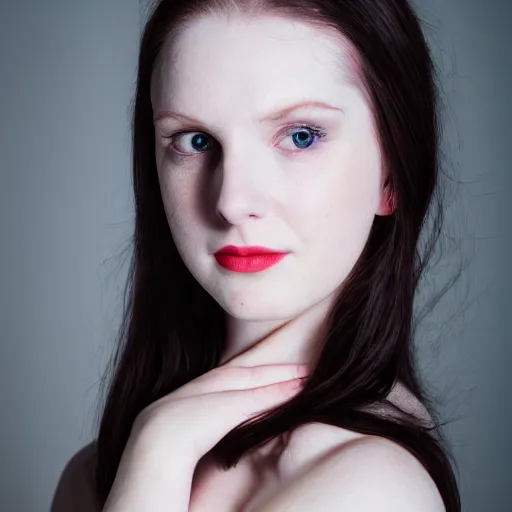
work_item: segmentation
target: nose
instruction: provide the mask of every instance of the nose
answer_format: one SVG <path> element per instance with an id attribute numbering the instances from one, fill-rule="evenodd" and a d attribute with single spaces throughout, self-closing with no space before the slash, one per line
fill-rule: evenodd
<path id="1" fill-rule="evenodd" d="M 245 159 L 241 151 L 236 155 L 232 154 L 223 158 L 220 163 L 218 171 L 215 175 L 217 181 L 214 189 L 217 195 L 216 206 L 216 213 L 223 220 L 232 225 L 237 225 L 249 218 L 262 218 L 267 212 L 269 184 L 268 176 L 261 172 L 262 162 L 256 158 L 252 158 L 245 151 Z"/>

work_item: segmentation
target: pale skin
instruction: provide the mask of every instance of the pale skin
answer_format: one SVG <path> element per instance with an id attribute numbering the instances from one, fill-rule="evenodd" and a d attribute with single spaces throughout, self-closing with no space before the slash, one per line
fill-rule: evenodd
<path id="1" fill-rule="evenodd" d="M 349 83 L 352 77 L 340 77 L 339 63 L 343 56 L 338 43 L 307 27 L 273 18 L 251 23 L 212 18 L 200 20 L 176 42 L 176 54 L 169 49 L 164 50 L 163 61 L 153 78 L 152 99 L 155 122 L 157 168 L 167 217 L 180 254 L 193 275 L 226 311 L 227 329 L 226 351 L 221 362 L 252 346 L 251 363 L 310 362 L 316 336 L 337 289 L 352 268 L 365 243 L 375 215 L 383 214 L 386 209 L 378 144 L 373 130 L 370 110 L 360 91 Z M 211 254 L 225 244 L 265 246 L 292 252 L 273 269 L 251 275 L 222 271 Z M 291 135 L 297 122 L 319 126 L 328 134 L 305 150 L 295 147 Z M 292 112 L 287 119 L 258 123 L 259 119 L 303 100 L 319 100 L 339 110 L 306 108 Z M 191 139 L 199 130 L 222 147 L 201 154 L 192 147 Z M 173 144 L 189 157 L 179 161 L 171 148 L 171 141 L 163 137 L 186 131 Z M 169 117 L 169 110 L 180 111 L 198 120 L 194 124 Z M 215 174 L 204 165 L 221 153 L 222 160 Z"/>
<path id="2" fill-rule="evenodd" d="M 127 446 L 105 512 L 129 512 L 144 504 L 153 510 L 195 511 L 263 512 L 320 510 L 441 512 L 445 509 L 434 483 L 418 461 L 397 444 L 320 424 L 304 425 L 293 434 L 285 451 L 276 459 L 271 456 L 274 443 L 243 459 L 236 468 L 222 474 L 208 460 L 207 451 L 246 416 L 277 404 L 299 391 L 292 385 L 301 364 L 314 362 L 326 315 L 337 292 L 362 251 L 375 215 L 388 215 L 388 195 L 370 105 L 353 78 L 348 43 L 300 23 L 275 17 L 253 20 L 212 16 L 196 20 L 178 39 L 174 48 L 164 45 L 162 56 L 153 78 L 151 94 L 155 123 L 155 153 L 162 198 L 172 235 L 185 264 L 201 285 L 225 309 L 228 333 L 220 369 L 162 399 L 142 412 Z M 226 244 L 263 246 L 291 252 L 282 262 L 262 272 L 243 274 L 220 268 L 212 254 Z M 305 148 L 297 147 L 291 135 L 303 129 L 296 124 L 321 127 L 326 135 Z M 301 108 L 278 120 L 258 122 L 276 111 L 303 101 L 318 101 L 332 108 Z M 424 415 L 421 405 L 400 385 L 393 396 L 396 404 Z M 79 486 L 80 477 L 83 510 L 91 511 L 80 471 L 75 478 L 64 479 L 67 486 Z M 203 153 L 192 145 L 192 137 L 202 133 L 213 148 Z M 76 510 L 77 502 L 56 499 L 52 511 Z M 141 465 L 158 476 L 149 490 L 141 475 Z M 188 418 L 187 425 L 202 425 L 195 429 L 179 427 L 175 418 Z M 162 453 L 162 446 L 174 456 L 156 459 L 148 454 Z M 171 115 L 171 111 L 186 114 L 193 122 Z M 248 367 L 261 367 L 256 378 Z M 194 446 L 194 450 L 177 450 L 182 445 Z M 180 159 L 173 150 L 191 155 Z M 226 412 L 220 421 L 219 408 Z"/>

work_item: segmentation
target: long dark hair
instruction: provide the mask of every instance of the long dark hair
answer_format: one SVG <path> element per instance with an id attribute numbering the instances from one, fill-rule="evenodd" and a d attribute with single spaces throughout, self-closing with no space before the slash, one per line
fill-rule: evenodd
<path id="1" fill-rule="evenodd" d="M 439 163 L 440 124 L 438 108 L 439 94 L 435 66 L 417 16 L 407 0 L 165 0 L 158 2 L 150 14 L 141 39 L 133 120 L 133 180 L 136 212 L 132 259 L 126 286 L 123 319 L 116 348 L 102 382 L 109 383 L 96 442 L 95 482 L 98 501 L 103 506 L 109 493 L 135 417 L 144 407 L 218 365 L 225 340 L 225 312 L 197 282 L 181 259 L 172 238 L 162 202 L 155 161 L 153 113 L 150 97 L 151 77 L 165 39 L 175 36 L 197 17 L 220 12 L 229 14 L 235 11 L 249 16 L 276 15 L 297 20 L 343 36 L 356 52 L 363 87 L 372 108 L 383 159 L 397 206 L 393 216 L 376 216 L 365 247 L 337 297 L 327 319 L 325 335 L 316 366 L 304 389 L 293 400 L 241 425 L 227 434 L 210 452 L 222 469 L 233 467 L 245 453 L 307 422 L 322 422 L 360 433 L 382 436 L 400 444 L 420 460 L 437 485 L 448 512 L 460 511 L 460 499 L 453 467 L 455 463 L 442 434 L 438 417 L 420 382 L 412 348 L 415 329 L 414 300 L 419 281 L 431 257 L 443 224 Z M 370 410 L 372 405 L 393 406 L 386 397 L 396 382 L 401 381 L 426 407 L 434 421 L 427 426 L 410 414 L 382 415 Z M 430 223 L 430 235 L 420 239 Z"/>

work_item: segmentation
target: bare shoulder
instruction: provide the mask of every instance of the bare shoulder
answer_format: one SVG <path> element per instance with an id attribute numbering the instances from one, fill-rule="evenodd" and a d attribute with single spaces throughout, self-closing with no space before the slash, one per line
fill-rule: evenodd
<path id="1" fill-rule="evenodd" d="M 284 478 L 291 477 L 304 470 L 319 460 L 327 454 L 352 441 L 368 437 L 363 434 L 346 430 L 339 427 L 321 423 L 312 422 L 300 426 L 289 436 L 286 449 L 283 454 L 279 469 Z M 432 426 L 433 422 L 428 412 L 421 402 L 399 381 L 392 389 L 388 396 L 389 401 L 401 410 L 414 415 L 427 426 Z M 384 416 L 397 414 L 393 410 L 380 406 L 375 406 L 367 408 Z"/>
<path id="2" fill-rule="evenodd" d="M 322 423 L 311 422 L 311 423 L 304 424 L 295 429 L 288 439 L 286 448 L 283 452 L 279 461 L 279 473 L 284 481 L 290 481 L 310 469 L 330 453 L 341 446 L 354 440 L 364 438 L 363 434 L 353 432 L 334 426 Z"/>
<path id="3" fill-rule="evenodd" d="M 289 475 L 288 484 L 265 505 L 261 512 L 309 511 L 313 502 L 317 510 L 330 511 L 347 510 L 392 512 L 445 512 L 443 501 L 433 480 L 420 462 L 407 450 L 395 442 L 376 436 L 357 434 L 327 425 L 312 424 L 298 430 L 296 439 L 290 438 L 289 469 L 293 469 L 293 462 L 300 463 Z M 315 447 L 307 447 L 307 440 L 312 441 Z"/>
<path id="4" fill-rule="evenodd" d="M 66 465 L 62 473 L 53 497 L 51 508 L 51 512 L 99 512 L 100 508 L 95 501 L 93 491 L 93 471 L 95 460 L 95 450 L 96 446 L 93 441 L 73 455 Z"/>
<path id="5" fill-rule="evenodd" d="M 278 464 L 278 470 L 282 485 L 267 503 L 261 512 L 311 511 L 311 504 L 315 503 L 315 508 L 327 512 L 333 510 L 383 511 L 403 512 L 413 510 L 420 512 L 444 512 L 445 508 L 436 485 L 422 464 L 407 450 L 396 442 L 380 437 L 349 431 L 339 427 L 320 423 L 309 423 L 296 428 L 288 437 Z M 414 395 L 403 384 L 397 383 L 387 398 L 400 410 L 414 415 L 428 426 L 433 424 L 428 412 Z M 374 412 L 387 416 L 401 413 L 380 405 L 369 408 Z"/>

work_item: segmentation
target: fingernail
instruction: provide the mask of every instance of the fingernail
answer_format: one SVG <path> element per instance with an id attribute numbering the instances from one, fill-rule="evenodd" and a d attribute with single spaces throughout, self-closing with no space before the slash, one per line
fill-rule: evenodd
<path id="1" fill-rule="evenodd" d="M 302 377 L 295 380 L 295 389 L 300 389 L 304 386 L 306 381 L 306 377 Z"/>
<path id="2" fill-rule="evenodd" d="M 293 379 L 293 380 L 291 383 L 291 390 L 294 391 L 295 391 L 301 388 L 302 386 L 302 384 L 301 379 Z"/>

